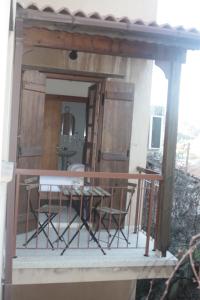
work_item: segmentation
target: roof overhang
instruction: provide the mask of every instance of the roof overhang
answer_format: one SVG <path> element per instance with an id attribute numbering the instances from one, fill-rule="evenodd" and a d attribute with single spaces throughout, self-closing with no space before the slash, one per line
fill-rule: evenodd
<path id="1" fill-rule="evenodd" d="M 111 47 L 113 49 L 121 42 L 121 46 L 119 47 L 119 51 L 113 51 L 113 55 L 130 56 L 139 58 L 167 60 L 177 60 L 183 62 L 185 61 L 185 54 L 187 50 L 196 50 L 200 49 L 200 34 L 194 30 L 189 31 L 182 28 L 173 28 L 168 25 L 163 26 L 159 26 L 155 23 L 146 24 L 141 21 L 132 22 L 125 18 L 119 20 L 115 20 L 110 17 L 104 18 L 96 14 L 91 15 L 89 16 L 80 11 L 73 14 L 64 9 L 58 12 L 54 12 L 51 8 L 46 8 L 42 11 L 38 10 L 35 6 L 31 6 L 25 9 L 18 5 L 17 14 L 17 18 L 23 19 L 24 26 L 29 34 L 25 33 L 26 38 L 30 37 L 30 28 L 37 28 L 34 37 L 43 30 L 60 31 L 68 33 L 68 39 L 70 34 L 77 33 L 81 36 L 92 36 L 108 38 L 115 40 L 115 47 Z M 120 50 L 125 41 L 128 42 L 129 46 L 135 45 L 141 49 L 146 47 L 147 49 L 144 54 L 138 55 L 138 53 L 131 55 L 129 49 L 127 53 L 122 51 L 120 55 Z M 34 46 L 47 47 L 50 45 L 44 43 L 44 45 L 36 40 Z M 87 48 L 82 50 L 80 46 L 80 51 L 86 51 L 91 52 Z M 110 54 L 110 51 L 106 52 L 101 54 Z M 72 43 L 69 48 L 74 49 Z M 54 38 L 52 34 L 50 38 Z"/>
<path id="2" fill-rule="evenodd" d="M 174 28 L 167 24 L 160 26 L 155 22 L 146 24 L 140 20 L 132 21 L 126 18 L 118 19 L 118 20 L 111 16 L 104 18 L 96 13 L 94 13 L 90 16 L 80 11 L 73 14 L 69 12 L 69 10 L 64 9 L 56 13 L 50 8 L 46 8 L 41 11 L 34 6 L 30 6 L 35 9 L 33 9 L 18 7 L 18 15 L 28 22 L 28 21 L 33 23 L 39 21 L 46 24 L 53 22 L 60 25 L 62 28 L 68 26 L 67 30 L 85 32 L 85 31 L 113 37 L 113 36 L 121 38 L 127 38 L 131 40 L 135 40 L 148 42 L 159 43 L 164 45 L 181 47 L 185 49 L 200 49 L 200 34 L 196 29 L 186 30 L 181 26 Z"/>

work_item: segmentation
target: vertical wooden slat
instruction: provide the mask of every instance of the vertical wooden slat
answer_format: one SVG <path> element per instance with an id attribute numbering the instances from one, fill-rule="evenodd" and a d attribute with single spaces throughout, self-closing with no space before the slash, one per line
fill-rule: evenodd
<path id="1" fill-rule="evenodd" d="M 166 256 L 166 252 L 169 246 L 170 240 L 170 231 L 171 211 L 172 207 L 173 187 L 174 170 L 175 166 L 176 150 L 178 119 L 179 95 L 180 80 L 181 68 L 181 64 L 178 62 L 171 62 L 169 75 L 168 92 L 167 107 L 165 127 L 164 150 L 163 157 L 162 170 L 163 180 L 160 186 L 160 216 L 159 220 L 158 241 L 158 249 L 162 252 L 162 256 Z"/>

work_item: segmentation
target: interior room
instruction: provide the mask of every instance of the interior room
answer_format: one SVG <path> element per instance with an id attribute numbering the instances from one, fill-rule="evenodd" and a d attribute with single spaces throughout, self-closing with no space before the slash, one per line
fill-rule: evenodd
<path id="1" fill-rule="evenodd" d="M 66 170 L 72 164 L 85 164 L 85 156 L 84 154 L 86 138 L 86 108 L 88 97 L 88 89 L 93 83 L 85 82 L 54 79 L 46 79 L 46 91 L 44 111 L 43 153 L 42 158 L 42 169 Z"/>

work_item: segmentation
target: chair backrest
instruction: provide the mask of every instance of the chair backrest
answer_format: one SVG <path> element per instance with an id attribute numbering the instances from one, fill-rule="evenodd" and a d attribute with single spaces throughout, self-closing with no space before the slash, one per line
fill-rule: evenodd
<path id="1" fill-rule="evenodd" d="M 138 184 L 132 183 L 128 183 L 127 192 L 128 194 L 129 192 L 129 198 L 126 209 L 126 212 L 127 214 L 130 208 L 133 195 L 135 192 L 137 185 Z"/>
<path id="2" fill-rule="evenodd" d="M 39 187 L 39 184 L 38 177 L 31 177 L 24 179 L 24 183 L 21 185 L 25 186 L 25 187 L 27 191 L 30 190 L 34 189 Z"/>

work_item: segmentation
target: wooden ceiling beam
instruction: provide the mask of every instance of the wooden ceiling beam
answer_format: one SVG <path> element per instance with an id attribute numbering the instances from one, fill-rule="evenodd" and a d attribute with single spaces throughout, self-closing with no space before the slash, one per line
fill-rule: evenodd
<path id="1" fill-rule="evenodd" d="M 132 41 L 123 39 L 106 37 L 102 36 L 92 35 L 80 33 L 74 33 L 63 31 L 50 30 L 45 28 L 30 27 L 24 28 L 24 45 L 30 47 L 43 47 L 55 49 L 70 50 L 74 49 L 78 51 L 106 55 L 129 57 L 139 58 L 143 59 L 160 60 L 175 60 L 183 62 L 185 61 L 185 50 L 175 47 L 170 47 L 153 43 L 148 43 L 136 41 Z"/>
<path id="2" fill-rule="evenodd" d="M 61 78 L 62 76 L 60 75 L 66 76 L 66 78 L 72 76 L 72 78 L 76 81 L 97 82 L 109 77 L 110 78 L 116 78 L 121 79 L 125 77 L 122 75 L 115 74 L 109 73 L 105 73 L 82 71 L 59 68 L 57 68 L 42 66 L 34 65 L 28 64 L 30 65 L 23 64 L 22 67 L 23 71 L 26 70 L 37 70 L 43 73 L 50 74 L 46 77 L 50 78 L 59 79 L 63 79 Z M 81 78 L 85 77 L 85 80 L 77 80 Z M 93 78 L 93 80 L 91 81 L 89 80 Z M 64 80 L 68 80 L 70 79 L 66 79 Z M 52 76 L 49 75 L 52 74 Z M 56 75 L 57 73 L 57 77 Z"/>
<path id="3" fill-rule="evenodd" d="M 70 102 L 83 103 L 87 103 L 88 101 L 88 97 L 80 97 L 76 96 L 62 95 L 46 94 L 46 96 L 45 100 L 52 100 L 64 102 Z"/>
<path id="4" fill-rule="evenodd" d="M 78 81 L 96 83 L 97 81 L 97 83 L 103 80 L 103 79 L 97 77 L 97 78 L 90 76 L 92 77 L 86 76 L 71 75 L 65 74 L 61 74 L 49 73 L 47 72 L 46 74 L 47 78 L 52 79 L 66 80 L 73 81 Z"/>

